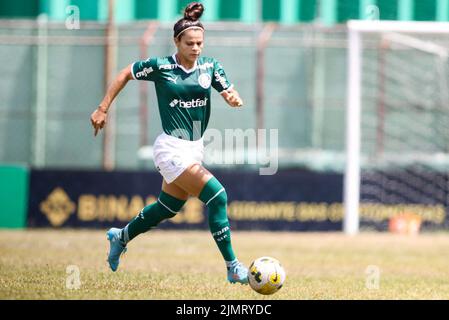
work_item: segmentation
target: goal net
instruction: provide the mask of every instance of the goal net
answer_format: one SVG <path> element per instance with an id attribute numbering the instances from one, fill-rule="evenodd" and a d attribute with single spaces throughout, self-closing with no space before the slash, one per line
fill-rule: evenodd
<path id="1" fill-rule="evenodd" d="M 344 231 L 349 234 L 358 233 L 360 222 L 368 223 L 376 219 L 384 221 L 398 213 L 411 213 L 424 217 L 429 221 L 438 220 L 442 217 L 426 217 L 433 206 L 448 208 L 449 132 L 449 23 L 372 21 L 348 21 L 348 98 L 347 121 L 347 160 L 345 178 L 345 206 Z M 375 210 L 381 207 L 388 210 Z"/>

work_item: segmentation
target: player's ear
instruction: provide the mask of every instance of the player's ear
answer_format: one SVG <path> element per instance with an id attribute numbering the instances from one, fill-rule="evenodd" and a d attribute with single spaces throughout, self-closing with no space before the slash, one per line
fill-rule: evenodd
<path id="1" fill-rule="evenodd" d="M 173 40 L 174 38 L 174 42 L 177 48 L 179 48 L 180 41 L 179 38 L 175 38 L 174 36 Z"/>

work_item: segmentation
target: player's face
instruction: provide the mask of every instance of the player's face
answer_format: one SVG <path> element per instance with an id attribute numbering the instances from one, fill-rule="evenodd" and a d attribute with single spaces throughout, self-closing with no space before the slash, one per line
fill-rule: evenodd
<path id="1" fill-rule="evenodd" d="M 203 30 L 199 29 L 192 29 L 186 31 L 182 34 L 180 39 L 175 39 L 175 43 L 177 47 L 179 55 L 186 61 L 190 63 L 194 63 L 197 59 L 201 53 L 203 48 L 204 42 L 204 34 Z"/>

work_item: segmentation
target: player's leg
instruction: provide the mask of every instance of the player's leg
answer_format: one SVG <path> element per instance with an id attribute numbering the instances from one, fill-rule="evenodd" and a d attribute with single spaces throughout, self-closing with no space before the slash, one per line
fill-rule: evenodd
<path id="1" fill-rule="evenodd" d="M 221 184 L 209 171 L 199 164 L 194 164 L 184 171 L 174 182 L 178 186 L 188 193 L 197 197 L 207 205 L 209 214 L 208 217 L 209 227 L 213 237 L 226 263 L 228 270 L 228 281 L 233 282 L 247 283 L 247 268 L 237 260 L 232 247 L 231 238 L 231 232 L 227 214 L 227 195 L 225 189 Z"/>
<path id="2" fill-rule="evenodd" d="M 164 220 L 174 217 L 181 209 L 187 200 L 189 195 L 183 190 L 177 186 L 172 184 L 167 184 L 164 179 L 162 186 L 162 190 L 157 200 L 153 203 L 144 207 L 141 211 L 123 230 L 121 240 L 127 243 L 140 234 L 146 232 L 155 227 Z"/>
<path id="3" fill-rule="evenodd" d="M 123 229 L 113 228 L 110 229 L 107 234 L 110 241 L 110 253 L 109 251 L 108 261 L 112 270 L 116 271 L 118 267 L 120 255 L 126 250 L 126 244 L 137 236 L 150 230 L 155 227 L 164 220 L 174 217 L 181 209 L 188 198 L 188 193 L 173 183 L 171 184 L 167 184 L 164 179 L 162 186 L 162 190 L 157 200 L 153 203 L 144 207 L 138 215 L 126 225 Z"/>

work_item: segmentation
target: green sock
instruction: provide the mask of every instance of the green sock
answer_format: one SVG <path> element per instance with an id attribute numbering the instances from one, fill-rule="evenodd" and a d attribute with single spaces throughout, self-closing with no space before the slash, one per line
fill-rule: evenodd
<path id="1" fill-rule="evenodd" d="M 215 177 L 212 177 L 206 184 L 199 195 L 199 199 L 207 205 L 208 209 L 209 227 L 213 237 L 225 261 L 231 261 L 235 260 L 235 254 L 234 254 L 231 242 L 231 235 L 230 226 L 227 215 L 227 195 L 225 189 Z"/>
<path id="2" fill-rule="evenodd" d="M 157 201 L 143 208 L 141 212 L 124 228 L 122 230 L 120 239 L 125 244 L 140 234 L 146 232 L 155 227 L 164 220 L 174 217 L 176 214 L 182 207 L 186 201 L 178 199 L 162 191 L 161 192 Z"/>

